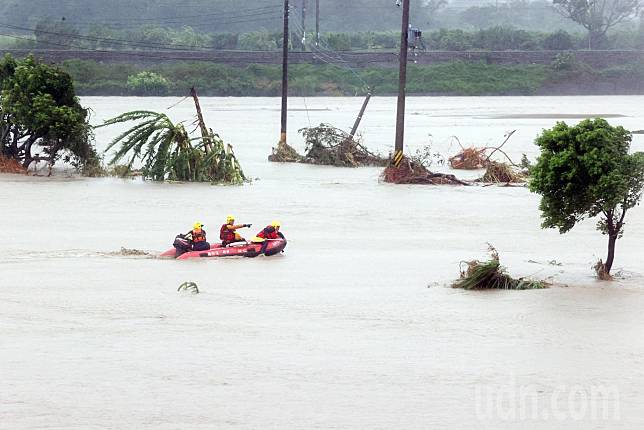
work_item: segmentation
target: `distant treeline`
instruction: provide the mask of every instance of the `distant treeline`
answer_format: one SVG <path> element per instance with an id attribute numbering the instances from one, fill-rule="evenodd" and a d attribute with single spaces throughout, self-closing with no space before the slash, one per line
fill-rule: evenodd
<path id="1" fill-rule="evenodd" d="M 630 64 L 597 70 L 577 61 L 574 54 L 562 53 L 549 65 L 500 65 L 480 63 L 454 62 L 425 66 L 411 65 L 407 88 L 410 94 L 479 95 L 581 94 L 644 93 L 644 64 Z M 72 75 L 78 94 L 112 96 L 135 95 L 144 96 L 187 95 L 190 87 L 195 85 L 204 96 L 277 96 L 280 92 L 281 67 L 271 65 L 252 65 L 240 68 L 208 63 L 169 63 L 151 66 L 118 63 L 106 64 L 89 61 L 72 60 L 63 63 L 62 67 Z M 397 70 L 372 68 L 353 71 L 329 65 L 291 65 L 289 78 L 291 96 L 331 95 L 331 96 L 364 94 L 366 85 L 372 87 L 377 95 L 394 95 L 397 91 Z"/>
<path id="2" fill-rule="evenodd" d="M 132 30 L 115 30 L 104 26 L 94 27 L 84 35 L 67 24 L 48 21 L 40 24 L 34 36 L 20 39 L 0 38 L 0 47 L 29 49 L 33 48 L 56 49 L 123 50 L 164 50 L 219 49 L 268 51 L 281 49 L 282 37 L 280 32 L 259 31 L 246 33 L 202 33 L 189 26 L 177 29 L 148 26 Z M 504 26 L 496 26 L 473 31 L 443 29 L 424 33 L 421 48 L 429 50 L 461 51 L 470 50 L 570 50 L 585 49 L 589 46 L 586 33 L 570 33 L 563 30 L 549 33 L 523 30 Z M 321 52 L 359 50 L 395 50 L 400 44 L 400 32 L 391 32 L 321 33 L 321 46 L 315 47 L 314 39 L 310 38 L 304 50 Z M 625 50 L 644 49 L 644 26 L 635 29 L 614 31 L 608 35 L 601 48 Z M 293 50 L 303 50 L 298 34 L 292 34 L 291 42 Z"/>

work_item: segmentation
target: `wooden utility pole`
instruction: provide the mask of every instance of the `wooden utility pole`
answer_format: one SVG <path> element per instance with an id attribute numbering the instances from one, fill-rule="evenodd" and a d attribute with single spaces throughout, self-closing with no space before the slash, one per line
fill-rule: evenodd
<path id="1" fill-rule="evenodd" d="M 283 40 L 283 53 L 282 76 L 282 92 L 281 115 L 281 124 L 280 143 L 286 143 L 287 139 L 287 113 L 288 107 L 287 103 L 288 95 L 288 63 L 289 41 L 289 0 L 284 0 L 284 17 Z"/>
<path id="2" fill-rule="evenodd" d="M 401 36 L 399 78 L 399 91 L 397 107 L 396 136 L 395 144 L 394 163 L 397 167 L 402 160 L 403 156 L 405 116 L 406 88 L 407 67 L 408 47 L 409 22 L 410 14 L 410 0 L 403 0 L 403 10 Z"/>
<path id="3" fill-rule="evenodd" d="M 302 10 L 301 23 L 303 34 L 301 43 L 302 47 L 302 51 L 306 51 L 306 18 L 307 0 L 302 0 Z"/>
<path id="4" fill-rule="evenodd" d="M 320 39 L 320 0 L 316 0 L 316 47 L 319 47 Z"/>
<path id="5" fill-rule="evenodd" d="M 372 97 L 372 94 L 370 90 L 368 90 L 368 93 L 365 99 L 358 116 L 354 124 L 350 134 L 350 139 L 354 140 L 353 139 L 356 133 L 366 109 L 371 97 Z"/>

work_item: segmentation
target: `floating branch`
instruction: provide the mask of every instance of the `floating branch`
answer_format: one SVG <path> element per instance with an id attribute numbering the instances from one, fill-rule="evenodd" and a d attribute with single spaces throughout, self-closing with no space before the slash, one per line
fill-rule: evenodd
<path id="1" fill-rule="evenodd" d="M 193 282 L 184 282 L 178 287 L 177 291 L 180 292 L 184 291 L 187 292 L 194 294 L 199 294 L 199 290 L 197 284 Z"/>

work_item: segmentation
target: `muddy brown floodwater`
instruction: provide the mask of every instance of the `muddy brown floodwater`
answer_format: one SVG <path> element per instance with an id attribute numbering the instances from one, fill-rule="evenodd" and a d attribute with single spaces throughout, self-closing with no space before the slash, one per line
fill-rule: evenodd
<path id="1" fill-rule="evenodd" d="M 538 197 L 523 188 L 393 186 L 378 182 L 379 168 L 343 169 L 314 166 L 269 164 L 265 159 L 278 138 L 279 99 L 203 98 L 206 122 L 233 146 L 247 174 L 257 180 L 241 188 L 197 184 L 157 184 L 133 180 L 71 178 L 60 172 L 53 178 L 0 175 L 0 429 L 300 429 L 323 428 L 380 429 L 636 429 L 644 427 L 644 210 L 639 206 L 628 215 L 625 237 L 618 242 L 616 268 L 623 276 L 611 284 L 594 280 L 590 266 L 605 253 L 606 241 L 588 220 L 565 235 L 539 229 Z M 448 157 L 459 149 L 449 138 L 455 134 L 464 145 L 484 146 L 501 142 L 505 131 L 518 129 L 506 147 L 512 157 L 535 156 L 534 137 L 558 117 L 571 121 L 596 114 L 612 116 L 609 122 L 640 130 L 644 124 L 644 97 L 501 97 L 497 98 L 410 98 L 407 139 L 411 153 L 433 139 L 433 148 Z M 121 247 L 157 253 L 167 248 L 175 235 L 199 219 L 213 237 L 229 212 L 256 230 L 277 217 L 289 241 L 285 254 L 273 258 L 179 261 L 118 254 Z M 485 258 L 486 242 L 494 243 L 513 276 L 553 277 L 559 285 L 546 290 L 519 292 L 472 292 L 449 289 L 461 259 Z M 323 122 L 349 128 L 362 100 L 349 98 L 306 99 L 293 99 L 289 125 L 292 145 L 303 150 L 296 128 Z M 361 128 L 367 146 L 386 153 L 394 140 L 394 99 L 374 97 Z M 180 99 L 86 98 L 82 101 L 93 109 L 96 123 L 130 109 L 163 110 Z M 168 112 L 174 119 L 191 121 L 192 107 L 187 100 Z M 120 129 L 98 129 L 97 144 L 102 149 Z M 196 281 L 202 294 L 179 294 L 176 289 L 184 281 Z M 644 150 L 644 136 L 635 136 L 633 149 Z"/>

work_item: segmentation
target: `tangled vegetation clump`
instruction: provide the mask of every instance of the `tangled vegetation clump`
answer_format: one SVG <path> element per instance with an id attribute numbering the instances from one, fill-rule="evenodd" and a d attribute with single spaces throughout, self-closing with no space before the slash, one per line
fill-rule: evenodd
<path id="1" fill-rule="evenodd" d="M 246 179 L 230 145 L 225 145 L 221 138 L 211 130 L 202 131 L 202 137 L 190 137 L 182 123 L 174 124 L 166 114 L 147 111 L 134 111 L 125 113 L 104 123 L 103 126 L 135 121 L 139 123 L 115 138 L 106 150 L 110 150 L 117 145 L 121 145 L 110 161 L 110 165 L 115 166 L 122 158 L 129 157 L 126 167 L 131 171 L 136 160 L 142 161 L 141 173 L 144 178 L 156 181 L 170 180 L 221 183 L 226 184 L 240 184 Z M 125 176 L 122 166 L 119 170 L 121 176 Z"/>
<path id="2" fill-rule="evenodd" d="M 511 165 L 507 163 L 492 161 L 487 165 L 485 174 L 478 180 L 479 182 L 490 183 L 526 183 L 526 178 L 525 174 L 517 170 Z"/>
<path id="3" fill-rule="evenodd" d="M 290 162 L 292 163 L 303 162 L 304 157 L 297 152 L 294 148 L 283 141 L 280 141 L 277 146 L 277 147 L 272 149 L 271 155 L 269 155 L 268 160 L 272 162 Z"/>
<path id="4" fill-rule="evenodd" d="M 280 142 L 269 157 L 269 161 L 280 162 L 294 162 L 341 167 L 386 166 L 389 162 L 388 158 L 372 153 L 354 137 L 343 131 L 328 124 L 321 124 L 316 127 L 309 127 L 298 130 L 305 138 L 306 145 L 305 154 L 301 155 L 293 148 L 284 142 Z"/>
<path id="5" fill-rule="evenodd" d="M 417 151 L 415 155 L 408 157 L 404 155 L 397 167 L 392 160 L 382 174 L 382 179 L 386 182 L 396 184 L 416 184 L 439 185 L 449 184 L 454 185 L 470 185 L 470 183 L 461 180 L 452 174 L 434 173 L 429 169 L 435 162 L 440 165 L 444 165 L 444 159 L 440 154 L 432 152 L 431 146 L 427 146 L 422 149 Z"/>
<path id="6" fill-rule="evenodd" d="M 505 135 L 505 140 L 497 147 L 483 147 L 479 148 L 473 147 L 464 148 L 456 138 L 456 140 L 461 147 L 461 152 L 453 156 L 448 159 L 451 169 L 457 169 L 471 170 L 480 169 L 486 169 L 485 174 L 476 182 L 493 183 L 525 183 L 527 174 L 521 165 L 516 165 L 505 152 L 501 149 L 515 132 L 515 129 Z M 507 160 L 507 162 L 492 161 L 491 156 L 497 152 L 503 154 Z"/>
<path id="7" fill-rule="evenodd" d="M 592 269 L 596 272 L 597 279 L 604 281 L 611 281 L 614 279 L 613 277 L 607 269 L 602 259 L 599 259 L 595 264 Z"/>
<path id="8" fill-rule="evenodd" d="M 18 174 L 27 172 L 27 169 L 16 160 L 12 158 L 8 158 L 1 154 L 0 155 L 0 173 L 11 173 Z"/>
<path id="9" fill-rule="evenodd" d="M 306 143 L 305 160 L 310 163 L 314 164 L 331 165 L 341 167 L 378 166 L 386 166 L 389 160 L 371 152 L 361 144 L 359 140 L 340 129 L 327 124 L 321 124 L 316 127 L 304 128 L 298 131 L 304 136 Z"/>
<path id="10" fill-rule="evenodd" d="M 383 180 L 388 183 L 401 184 L 450 185 L 470 185 L 470 184 L 457 178 L 452 174 L 435 173 L 430 171 L 422 164 L 412 158 L 404 157 L 402 161 L 398 167 L 391 165 L 387 166 L 383 174 Z"/>
<path id="11" fill-rule="evenodd" d="M 516 290 L 539 289 L 547 288 L 547 282 L 539 281 L 523 278 L 515 279 L 507 274 L 504 267 L 500 265 L 499 256 L 497 250 L 490 245 L 489 249 L 491 256 L 491 260 L 484 262 L 476 260 L 461 263 L 460 278 L 451 285 L 455 288 L 462 288 L 468 290 L 495 289 Z"/>
<path id="12" fill-rule="evenodd" d="M 462 148 L 462 151 L 455 155 L 449 158 L 449 164 L 452 169 L 472 170 L 484 168 L 486 167 L 489 161 L 486 152 L 488 148 L 478 148 L 471 147 L 467 148 Z"/>

